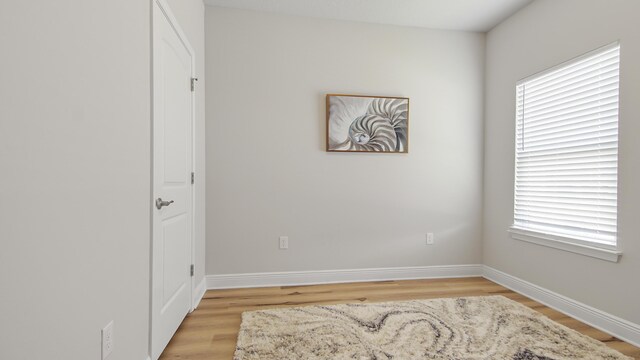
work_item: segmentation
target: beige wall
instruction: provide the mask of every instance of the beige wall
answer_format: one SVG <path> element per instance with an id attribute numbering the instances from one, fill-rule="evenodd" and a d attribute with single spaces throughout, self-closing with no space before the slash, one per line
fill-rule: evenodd
<path id="1" fill-rule="evenodd" d="M 196 112 L 195 135 L 195 170 L 197 177 L 194 187 L 195 195 L 195 241 L 196 267 L 195 276 L 197 285 L 204 279 L 205 273 L 205 202 L 206 196 L 205 189 L 206 185 L 205 156 L 205 91 L 206 87 L 205 68 L 205 43 L 204 20 L 205 8 L 202 0 L 166 0 L 188 39 L 195 53 L 196 73 L 198 80 L 196 84 Z"/>
<path id="2" fill-rule="evenodd" d="M 481 263 L 482 136 L 484 35 L 480 34 L 313 19 L 211 7 L 206 9 L 207 112 L 207 274 L 390 267 Z M 325 93 L 339 93 L 410 96 L 410 154 L 346 154 L 325 152 Z M 279 235 L 289 235 L 289 250 L 278 250 Z M 425 233 L 436 232 L 436 246 L 425 246 Z"/>
<path id="3" fill-rule="evenodd" d="M 636 323 L 640 323 L 640 288 L 637 277 L 640 272 L 640 224 L 637 217 L 640 212 L 640 191 L 637 180 L 640 176 L 640 146 L 637 137 L 640 132 L 640 68 L 640 30 L 637 17 L 640 12 L 640 2 L 633 0 L 604 1 L 600 0 L 538 0 L 489 32 L 487 36 L 486 85 L 484 221 L 484 256 L 485 264 L 538 285 Z M 619 168 L 619 242 L 624 254 L 618 264 L 514 240 L 506 232 L 513 219 L 513 201 L 515 81 L 619 39 L 621 43 L 621 54 Z"/>
<path id="4" fill-rule="evenodd" d="M 2 74 L 0 84 L 0 315 L 0 358 L 15 360 L 50 359 L 86 360 L 100 358 L 102 327 L 114 319 L 115 350 L 109 360 L 144 360 L 148 353 L 149 257 L 150 241 L 150 2 L 145 0 L 29 1 L 0 1 L 0 34 Z"/>

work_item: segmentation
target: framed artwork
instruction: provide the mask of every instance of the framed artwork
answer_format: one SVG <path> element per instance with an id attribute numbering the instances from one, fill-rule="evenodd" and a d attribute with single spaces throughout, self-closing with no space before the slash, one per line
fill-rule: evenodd
<path id="1" fill-rule="evenodd" d="M 409 98 L 393 97 L 332 94 L 326 94 L 326 114 L 327 122 L 326 151 L 331 152 L 367 152 L 408 153 L 408 144 Z"/>

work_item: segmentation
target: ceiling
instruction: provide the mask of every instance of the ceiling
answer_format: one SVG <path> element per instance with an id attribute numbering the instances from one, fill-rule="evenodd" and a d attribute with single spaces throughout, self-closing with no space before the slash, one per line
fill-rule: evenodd
<path id="1" fill-rule="evenodd" d="M 395 25 L 423 27 L 427 28 L 468 31 L 485 32 L 534 0 L 204 0 L 207 5 L 262 11 L 292 15 Z"/>

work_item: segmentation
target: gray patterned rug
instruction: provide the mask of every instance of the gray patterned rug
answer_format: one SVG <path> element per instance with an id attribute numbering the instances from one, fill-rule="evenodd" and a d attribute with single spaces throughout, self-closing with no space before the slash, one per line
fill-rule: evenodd
<path id="1" fill-rule="evenodd" d="M 312 306 L 244 312 L 235 353 L 234 360 L 335 359 L 382 360 L 397 359 L 509 359 L 516 360 L 579 359 L 631 359 L 599 342 L 559 324 L 525 306 L 501 296 L 475 297 L 423 300 L 372 304 L 368 303 L 325 306 Z"/>

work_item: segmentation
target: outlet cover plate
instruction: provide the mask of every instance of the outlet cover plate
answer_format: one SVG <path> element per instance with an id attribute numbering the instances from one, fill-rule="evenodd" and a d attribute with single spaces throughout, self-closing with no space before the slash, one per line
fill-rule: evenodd
<path id="1" fill-rule="evenodd" d="M 288 236 L 280 236 L 279 239 L 279 249 L 285 250 L 283 249 L 288 249 L 288 243 L 289 239 Z"/>
<path id="2" fill-rule="evenodd" d="M 110 321 L 102 330 L 102 360 L 104 360 L 112 353 L 114 344 L 113 331 L 113 321 Z"/>
<path id="3" fill-rule="evenodd" d="M 429 245 L 433 245 L 434 243 L 434 233 L 427 233 L 426 238 L 426 244 Z"/>

